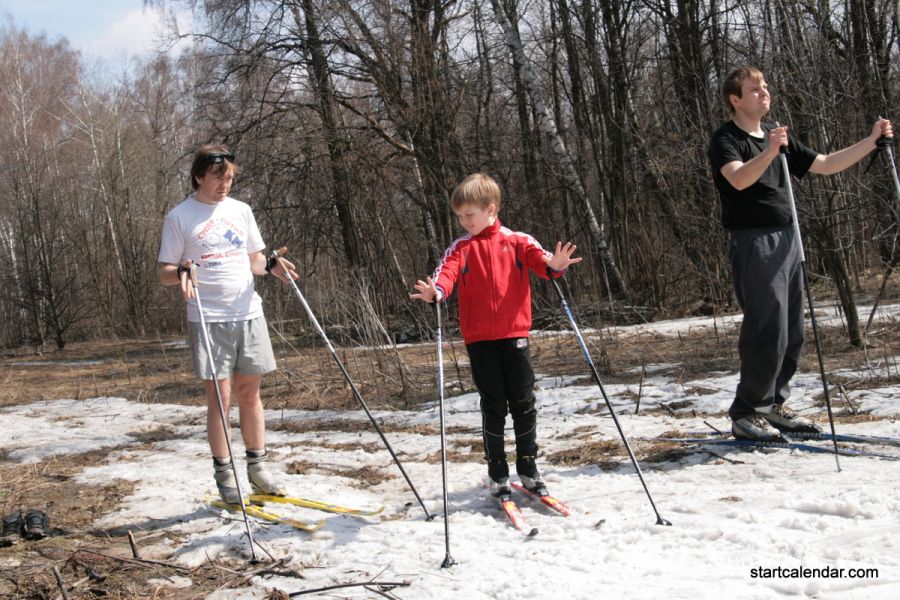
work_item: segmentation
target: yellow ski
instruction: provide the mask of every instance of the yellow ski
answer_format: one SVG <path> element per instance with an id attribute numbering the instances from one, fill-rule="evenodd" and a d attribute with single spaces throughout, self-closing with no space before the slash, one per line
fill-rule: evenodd
<path id="1" fill-rule="evenodd" d="M 371 510 L 354 508 L 331 504 L 321 501 L 289 496 L 279 496 L 256 494 L 249 495 L 249 501 L 254 504 L 277 503 L 286 504 L 328 512 L 332 513 L 366 517 L 378 515 L 384 510 L 383 505 Z"/>
<path id="2" fill-rule="evenodd" d="M 313 521 L 305 521 L 284 516 L 270 512 L 258 506 L 251 504 L 245 504 L 244 506 L 248 515 L 270 522 L 289 525 L 297 529 L 310 532 L 318 529 L 324 525 L 325 520 Z M 211 500 L 210 503 L 213 507 L 222 508 L 234 512 L 240 512 L 242 508 L 238 504 L 228 504 L 219 500 Z"/>

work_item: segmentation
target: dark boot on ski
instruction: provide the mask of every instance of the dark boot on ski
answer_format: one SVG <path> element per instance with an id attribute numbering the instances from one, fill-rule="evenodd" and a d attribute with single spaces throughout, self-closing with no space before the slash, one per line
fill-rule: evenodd
<path id="1" fill-rule="evenodd" d="M 529 491 L 540 496 L 548 495 L 548 491 L 541 475 L 536 465 L 535 457 L 531 456 L 517 457 L 516 464 L 516 470 L 523 487 Z"/>
<path id="2" fill-rule="evenodd" d="M 801 416 L 794 411 L 788 408 L 783 404 L 775 404 L 770 412 L 761 414 L 769 423 L 779 430 L 786 433 L 796 432 L 801 433 L 821 433 L 822 429 L 809 418 Z"/>
<path id="3" fill-rule="evenodd" d="M 502 499 L 506 499 L 510 497 L 512 492 L 508 477 L 505 477 L 499 480 L 491 480 L 490 485 L 490 492 L 493 497 Z"/>
<path id="4" fill-rule="evenodd" d="M 732 421 L 732 433 L 736 439 L 744 439 L 758 441 L 786 441 L 779 430 L 774 427 L 760 414 L 752 414 Z"/>
<path id="5" fill-rule="evenodd" d="M 24 530 L 24 521 L 19 511 L 15 511 L 2 519 L 2 530 L 0 530 L 0 547 L 12 546 L 22 539 L 22 534 Z"/>
<path id="6" fill-rule="evenodd" d="M 488 474 L 490 481 L 490 492 L 492 496 L 508 498 L 511 494 L 511 487 L 509 483 L 509 467 L 505 455 L 502 458 L 488 459 Z"/>

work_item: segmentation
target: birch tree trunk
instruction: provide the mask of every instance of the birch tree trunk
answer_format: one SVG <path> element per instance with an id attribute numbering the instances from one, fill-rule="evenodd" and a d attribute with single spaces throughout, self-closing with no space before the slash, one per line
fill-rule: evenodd
<path id="1" fill-rule="evenodd" d="M 537 83 L 528 63 L 520 39 L 518 31 L 512 27 L 504 12 L 499 0 L 491 0 L 492 7 L 503 30 L 510 50 L 520 64 L 521 74 L 538 117 L 540 130 L 549 138 L 550 149 L 560 168 L 562 181 L 575 195 L 586 218 L 593 243 L 599 255 L 600 276 L 604 279 L 611 295 L 620 300 L 627 299 L 628 294 L 625 284 L 615 260 L 611 253 L 608 240 L 599 223 L 570 156 L 559 133 L 556 123 L 543 98 Z"/>

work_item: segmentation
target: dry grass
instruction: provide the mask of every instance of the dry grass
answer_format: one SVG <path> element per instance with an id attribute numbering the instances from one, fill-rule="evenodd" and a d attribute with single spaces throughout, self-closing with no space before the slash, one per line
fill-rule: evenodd
<path id="1" fill-rule="evenodd" d="M 616 440 L 601 440 L 599 441 L 587 442 L 572 448 L 550 454 L 547 458 L 547 462 L 555 465 L 570 466 L 579 466 L 591 464 L 602 465 L 610 463 L 612 458 L 626 455 L 625 450 L 621 442 Z"/>
<path id="2" fill-rule="evenodd" d="M 47 459 L 33 464 L 15 463 L 0 449 L 0 509 L 5 513 L 34 506 L 50 513 L 53 536 L 1 550 L 4 561 L 17 567 L 0 567 L 0 598 L 51 599 L 60 595 L 50 566 L 59 567 L 73 600 L 104 598 L 203 598 L 216 589 L 242 586 L 251 567 L 244 563 L 208 563 L 187 573 L 167 565 L 133 562 L 124 529 L 97 530 L 93 524 L 133 491 L 133 484 L 116 480 L 105 486 L 76 485 L 74 477 L 88 467 L 101 464 L 110 450 Z M 53 399 L 116 396 L 147 403 L 199 404 L 203 389 L 192 377 L 188 349 L 166 345 L 178 339 L 158 340 L 120 340 L 70 344 L 65 351 L 34 355 L 25 351 L 7 352 L 0 360 L 0 407 Z M 369 432 L 373 430 L 328 351 L 308 336 L 304 345 L 274 338 L 280 369 L 264 378 L 262 394 L 266 408 L 349 410 L 348 418 L 285 420 L 269 425 L 272 429 L 290 432 Z M 715 371 L 735 371 L 737 330 L 717 330 L 670 337 L 650 333 L 620 338 L 602 330 L 585 336 L 604 382 L 640 384 L 642 365 L 665 364 L 664 374 L 684 384 Z M 371 409 L 410 408 L 435 400 L 435 369 L 433 345 L 421 344 L 396 349 L 338 349 L 339 355 Z M 850 347 L 842 330 L 831 328 L 821 332 L 827 371 L 871 365 L 866 377 L 832 377 L 834 405 L 843 408 L 837 383 L 849 390 L 895 384 L 900 378 L 900 322 L 877 322 L 865 348 Z M 620 440 L 597 441 L 592 427 L 579 427 L 561 437 L 576 445 L 547 457 L 548 463 L 566 466 L 595 465 L 602 469 L 618 469 L 630 463 Z M 533 337 L 530 350 L 537 373 L 576 376 L 588 385 L 591 381 L 579 347 L 572 334 Z M 360 469 L 296 461 L 287 466 L 290 473 L 322 472 L 344 477 L 360 487 L 369 487 L 397 477 L 391 464 Z M 457 341 L 445 346 L 445 384 L 456 393 L 472 390 L 465 348 Z M 453 426 L 446 433 L 459 436 L 449 444 L 448 459 L 454 462 L 484 462 L 479 429 Z M 660 464 L 683 459 L 691 450 L 674 444 L 638 440 L 635 449 L 643 464 Z M 380 442 L 336 443 L 319 438 L 308 443 L 340 452 L 382 452 Z M 432 425 L 406 425 L 389 421 L 381 424 L 385 432 L 435 436 L 440 432 Z M 135 436 L 142 445 L 174 438 L 174 428 L 164 426 Z M 190 590 L 171 590 L 152 582 L 174 576 L 189 577 L 193 582 Z M 817 372 L 815 349 L 809 340 L 799 369 Z M 302 566 L 275 566 L 288 576 L 302 577 Z M 844 415 L 843 422 L 872 421 L 871 415 Z M 420 459 L 432 464 L 440 462 L 439 449 Z M 701 395 L 711 391 L 695 385 L 686 392 Z M 172 533 L 162 529 L 144 535 L 173 537 Z M 140 541 L 142 524 L 134 524 Z M 663 434 L 672 438 L 681 434 L 676 431 Z"/>
<path id="3" fill-rule="evenodd" d="M 270 425 L 268 429 L 293 433 L 299 433 L 333 431 L 345 432 L 362 432 L 375 431 L 369 420 L 347 419 L 348 420 L 304 419 L 303 420 L 281 421 Z M 405 425 L 394 423 L 378 422 L 379 427 L 386 433 L 405 433 L 429 436 L 438 434 L 438 429 L 433 426 L 421 424 L 413 425 Z"/>
<path id="4" fill-rule="evenodd" d="M 482 451 L 474 452 L 464 452 L 448 449 L 446 453 L 448 462 L 452 462 L 456 463 L 461 462 L 484 462 L 484 455 Z M 441 460 L 441 452 L 438 450 L 426 456 L 422 461 L 429 464 L 440 464 Z"/>
<path id="5" fill-rule="evenodd" d="M 318 473 L 338 476 L 350 480 L 353 486 L 362 489 L 368 489 L 381 483 L 398 478 L 391 471 L 392 465 L 384 468 L 369 466 L 338 467 L 334 465 L 323 465 L 301 460 L 292 462 L 287 465 L 286 472 L 290 474 L 299 474 Z"/>

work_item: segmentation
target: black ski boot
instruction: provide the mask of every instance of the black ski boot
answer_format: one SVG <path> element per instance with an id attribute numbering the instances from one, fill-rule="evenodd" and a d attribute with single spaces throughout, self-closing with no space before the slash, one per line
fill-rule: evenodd
<path id="1" fill-rule="evenodd" d="M 488 460 L 488 473 L 491 481 L 490 492 L 493 497 L 509 497 L 511 494 L 511 489 L 508 478 L 509 476 L 509 468 L 505 458 Z"/>
<path id="2" fill-rule="evenodd" d="M 12 546 L 22 539 L 22 535 L 24 528 L 24 523 L 20 511 L 15 511 L 2 519 L 2 530 L 0 530 L 0 547 Z"/>
<path id="3" fill-rule="evenodd" d="M 37 540 L 42 539 L 49 534 L 49 520 L 46 513 L 37 509 L 32 508 L 27 510 L 24 525 L 24 537 L 28 540 Z"/>

